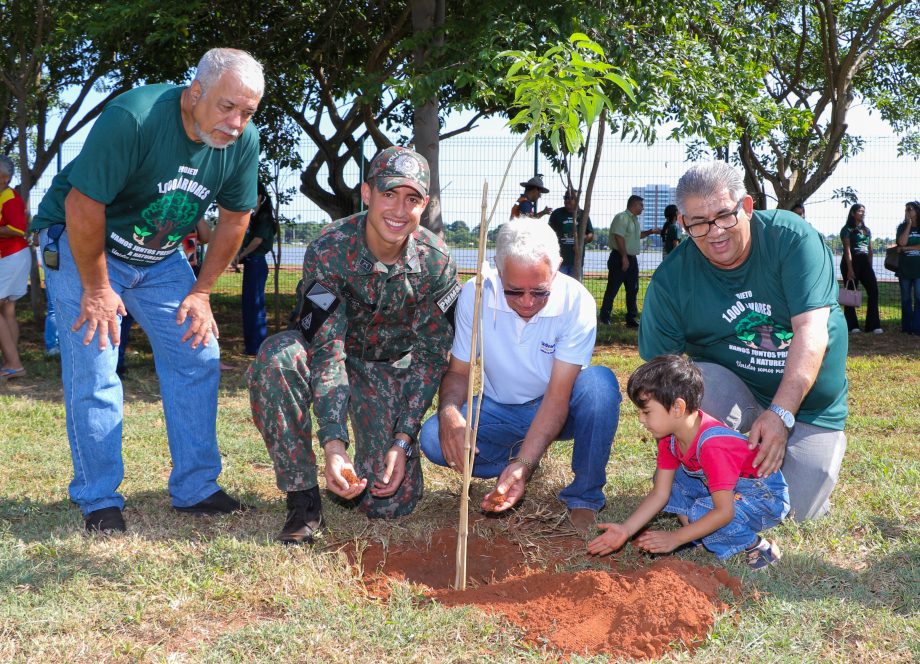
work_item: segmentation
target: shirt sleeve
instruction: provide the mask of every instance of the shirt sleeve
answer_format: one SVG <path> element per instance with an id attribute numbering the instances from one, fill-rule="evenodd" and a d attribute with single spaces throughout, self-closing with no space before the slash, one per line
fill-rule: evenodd
<path id="1" fill-rule="evenodd" d="M 458 360 L 467 363 L 472 362 L 471 343 L 472 319 L 475 291 L 475 277 L 469 280 L 463 287 L 455 310 L 455 326 L 453 343 L 451 349 L 451 355 Z M 484 290 L 483 309 L 485 309 L 486 298 L 490 297 L 489 290 Z M 484 281 L 484 289 L 486 289 L 486 285 Z"/>
<path id="2" fill-rule="evenodd" d="M 779 262 L 781 283 L 791 316 L 834 304 L 837 299 L 836 272 L 834 262 L 829 250 L 817 232 L 810 228 L 803 232 L 783 232 L 779 241 L 782 251 L 783 260 Z"/>
<path id="3" fill-rule="evenodd" d="M 707 478 L 710 492 L 735 489 L 745 460 L 750 453 L 746 446 L 737 439 L 726 437 L 714 436 L 705 442 L 699 456 L 700 464 Z"/>
<path id="4" fill-rule="evenodd" d="M 416 340 L 408 375 L 403 385 L 403 406 L 396 420 L 395 433 L 403 433 L 417 440 L 422 421 L 437 391 L 447 364 L 447 354 L 452 342 L 453 329 L 446 315 L 447 311 L 457 298 L 459 290 L 455 263 L 448 253 L 433 263 L 426 294 L 419 302 L 413 327 L 413 335 Z"/>
<path id="5" fill-rule="evenodd" d="M 117 106 L 109 106 L 104 109 L 93 125 L 79 154 L 74 160 L 68 179 L 69 183 L 81 193 L 99 203 L 110 204 L 128 183 L 138 164 L 141 147 L 140 128 L 136 118 L 125 110 Z"/>
<path id="6" fill-rule="evenodd" d="M 663 470 L 677 470 L 680 466 L 679 460 L 675 455 L 671 453 L 669 443 L 669 437 L 659 439 L 658 444 L 657 467 Z"/>
<path id="7" fill-rule="evenodd" d="M 685 351 L 686 341 L 681 321 L 681 312 L 675 307 L 679 296 L 668 297 L 667 285 L 653 275 L 652 279 L 647 290 L 640 321 L 639 338 L 639 351 L 641 358 L 647 361 L 664 354 L 681 354 Z"/>
<path id="8" fill-rule="evenodd" d="M 579 287 L 578 300 L 569 314 L 569 319 L 564 327 L 565 331 L 561 337 L 556 340 L 555 358 L 567 363 L 580 365 L 584 368 L 590 365 L 596 339 L 596 303 L 589 293 L 582 292 Z"/>
<path id="9" fill-rule="evenodd" d="M 614 217 L 610 227 L 611 241 L 613 235 L 618 235 L 625 238 L 626 232 L 626 216 L 621 212 Z M 615 244 L 610 248 L 615 249 Z"/>
<path id="10" fill-rule="evenodd" d="M 27 225 L 27 221 L 24 204 L 22 198 L 14 194 L 5 202 L 0 209 L 0 225 L 6 226 L 10 229 L 16 231 L 24 237 L 26 233 Z"/>

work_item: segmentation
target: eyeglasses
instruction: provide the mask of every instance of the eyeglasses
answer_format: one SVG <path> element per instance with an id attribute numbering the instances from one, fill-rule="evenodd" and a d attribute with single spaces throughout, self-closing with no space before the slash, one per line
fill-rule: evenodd
<path id="1" fill-rule="evenodd" d="M 706 236 L 709 232 L 713 224 L 722 229 L 730 229 L 738 224 L 738 214 L 743 204 L 744 200 L 743 197 L 738 203 L 733 211 L 718 216 L 713 219 L 692 224 L 685 226 L 685 229 L 691 237 L 700 238 Z"/>
<path id="2" fill-rule="evenodd" d="M 529 293 L 534 299 L 546 299 L 550 296 L 551 291 L 547 289 L 533 289 L 529 290 L 521 289 L 504 289 L 503 292 L 506 297 L 516 299 L 522 298 Z"/>

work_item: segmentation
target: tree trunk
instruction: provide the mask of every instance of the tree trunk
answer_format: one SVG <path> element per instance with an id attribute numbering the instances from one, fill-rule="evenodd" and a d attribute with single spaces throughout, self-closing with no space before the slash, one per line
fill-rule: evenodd
<path id="1" fill-rule="evenodd" d="M 584 208 L 580 217 L 577 221 L 575 244 L 575 278 L 582 282 L 583 278 L 583 247 L 590 210 L 593 190 L 600 164 L 605 130 L 607 109 L 603 108 L 599 116 L 597 140 L 594 158 L 589 176 L 584 198 Z M 576 211 L 580 208 L 576 204 Z"/>
<path id="2" fill-rule="evenodd" d="M 430 174 L 429 191 L 430 201 L 422 220 L 422 225 L 438 235 L 443 235 L 443 222 L 441 214 L 439 175 L 439 135 L 440 131 L 438 98 L 436 94 L 416 107 L 413 116 L 414 142 L 416 151 L 426 158 L 429 164 Z M 411 0 L 412 23 L 413 31 L 416 35 L 427 32 L 432 34 L 425 44 L 419 46 L 415 52 L 415 66 L 423 70 L 430 52 L 443 45 L 443 35 L 440 30 L 444 23 L 445 7 L 445 0 Z"/>

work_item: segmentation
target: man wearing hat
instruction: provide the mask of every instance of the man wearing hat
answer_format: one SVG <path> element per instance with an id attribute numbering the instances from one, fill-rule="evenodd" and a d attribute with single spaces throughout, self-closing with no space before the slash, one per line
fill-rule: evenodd
<path id="1" fill-rule="evenodd" d="M 278 489 L 287 492 L 287 518 L 277 540 L 288 544 L 311 543 L 322 523 L 315 454 L 312 447 L 310 405 L 317 422 L 317 439 L 325 455 L 325 482 L 327 490 L 371 517 L 395 517 L 411 513 L 422 494 L 423 486 L 417 441 L 421 421 L 440 385 L 453 335 L 448 314 L 460 292 L 455 265 L 444 242 L 419 224 L 428 200 L 429 167 L 424 157 L 407 148 L 393 146 L 382 151 L 372 161 L 360 193 L 368 210 L 331 223 L 305 251 L 296 328 L 267 338 L 247 374 L 253 415 L 273 461 Z M 350 416 L 354 438 L 350 456 L 346 412 Z"/>
<path id="2" fill-rule="evenodd" d="M 549 191 L 543 184 L 542 175 L 537 175 L 526 181 L 519 184 L 524 188 L 524 192 L 519 198 L 513 207 L 511 213 L 511 218 L 527 217 L 540 218 L 551 213 L 552 209 L 548 206 L 538 213 L 536 209 L 537 202 L 543 193 L 548 193 Z"/>

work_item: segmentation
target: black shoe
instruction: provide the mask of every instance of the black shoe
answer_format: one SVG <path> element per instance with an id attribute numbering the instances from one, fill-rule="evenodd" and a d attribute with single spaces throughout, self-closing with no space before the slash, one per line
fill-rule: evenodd
<path id="1" fill-rule="evenodd" d="M 193 505 L 185 507 L 174 507 L 175 510 L 180 512 L 201 515 L 210 515 L 227 514 L 244 511 L 251 508 L 226 494 L 221 488 L 219 490 L 207 498 Z"/>
<path id="2" fill-rule="evenodd" d="M 633 320 L 627 320 L 625 324 L 627 328 L 635 329 L 639 328 L 639 323 Z"/>
<path id="3" fill-rule="evenodd" d="M 84 517 L 86 531 L 92 533 L 108 534 L 113 533 L 122 533 L 126 532 L 126 525 L 121 510 L 117 507 L 109 507 L 93 511 Z"/>
<path id="4" fill-rule="evenodd" d="M 323 524 L 319 487 L 313 487 L 310 490 L 287 492 L 287 516 L 283 527 L 275 539 L 284 544 L 313 544 L 314 540 Z"/>

